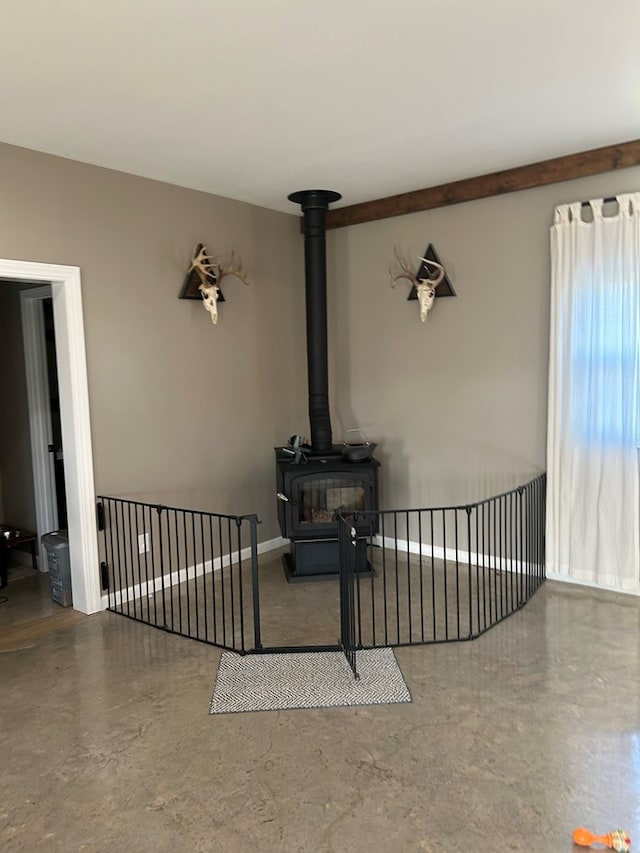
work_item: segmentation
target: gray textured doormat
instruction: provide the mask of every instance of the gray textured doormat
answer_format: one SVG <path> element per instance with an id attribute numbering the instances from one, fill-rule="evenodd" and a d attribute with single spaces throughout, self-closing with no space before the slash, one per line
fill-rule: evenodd
<path id="1" fill-rule="evenodd" d="M 392 648 L 357 651 L 357 667 L 360 678 L 355 679 L 342 651 L 260 654 L 241 656 L 232 652 L 224 652 L 221 658 L 210 707 L 210 714 L 352 706 L 399 703 L 410 703 L 412 699 Z"/>

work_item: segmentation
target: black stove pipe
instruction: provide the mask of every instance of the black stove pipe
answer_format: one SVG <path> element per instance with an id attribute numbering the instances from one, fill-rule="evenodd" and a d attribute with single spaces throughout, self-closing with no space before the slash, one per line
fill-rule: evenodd
<path id="1" fill-rule="evenodd" d="M 290 201 L 300 204 L 304 215 L 306 308 L 309 414 L 312 450 L 319 452 L 331 451 L 333 447 L 328 395 L 327 314 L 326 285 L 326 212 L 330 203 L 341 199 L 341 193 L 324 190 L 302 190 L 288 195 Z"/>

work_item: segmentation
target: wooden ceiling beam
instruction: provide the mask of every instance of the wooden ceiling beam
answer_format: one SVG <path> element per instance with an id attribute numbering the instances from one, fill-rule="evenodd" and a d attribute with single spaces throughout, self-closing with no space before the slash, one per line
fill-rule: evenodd
<path id="1" fill-rule="evenodd" d="M 338 228 L 427 210 L 541 186 L 640 165 L 640 139 L 630 141 L 458 181 L 335 209 L 328 211 L 326 224 L 328 229 Z"/>

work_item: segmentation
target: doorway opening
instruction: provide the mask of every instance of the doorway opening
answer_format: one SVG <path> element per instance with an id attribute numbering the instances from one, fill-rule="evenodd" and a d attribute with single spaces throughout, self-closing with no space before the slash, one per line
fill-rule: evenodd
<path id="1" fill-rule="evenodd" d="M 95 495 L 82 304 L 80 270 L 75 267 L 0 259 L 0 286 L 5 283 L 28 282 L 49 287 L 53 319 L 58 379 L 61 445 L 66 451 L 59 460 L 64 471 L 65 498 L 74 609 L 87 613 L 97 612 L 106 606 L 101 590 L 95 514 Z M 33 298 L 23 297 L 23 325 L 26 383 L 29 394 L 35 389 L 42 395 L 42 375 L 48 379 L 45 350 L 43 297 L 35 297 L 34 289 L 26 290 Z M 52 440 L 33 441 L 34 432 L 47 440 L 42 411 L 50 412 L 50 402 L 45 396 L 35 408 L 30 405 L 29 426 L 33 446 L 37 451 L 37 461 L 34 456 L 34 478 L 41 477 L 41 482 L 47 482 L 47 472 L 54 468 L 55 445 Z M 45 495 L 40 488 L 36 497 L 37 537 L 58 528 L 58 496 L 55 486 Z M 46 505 L 53 507 L 53 517 L 45 512 Z M 54 444 L 54 451 L 50 453 L 49 444 Z"/>

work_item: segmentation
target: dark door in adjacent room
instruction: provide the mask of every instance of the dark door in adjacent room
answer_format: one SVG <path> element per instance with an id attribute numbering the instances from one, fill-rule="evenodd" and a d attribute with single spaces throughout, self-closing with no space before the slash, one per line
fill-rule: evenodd
<path id="1" fill-rule="evenodd" d="M 49 452 L 53 457 L 53 464 L 55 475 L 55 487 L 59 529 L 67 529 L 67 518 L 66 495 L 64 472 L 64 456 L 62 442 L 59 389 L 55 343 L 55 334 L 52 297 L 43 300 L 43 306 L 46 352 L 50 407 L 52 430 L 52 442 L 49 446 Z"/>

